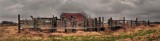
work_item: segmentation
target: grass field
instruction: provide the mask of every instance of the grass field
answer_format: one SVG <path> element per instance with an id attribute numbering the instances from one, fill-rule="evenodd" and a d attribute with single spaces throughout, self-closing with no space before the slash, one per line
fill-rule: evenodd
<path id="1" fill-rule="evenodd" d="M 160 41 L 160 25 L 155 25 L 157 26 L 151 27 L 147 26 L 147 27 L 142 26 L 133 28 L 134 29 L 127 29 L 126 31 L 122 30 L 114 31 L 107 32 L 109 31 L 99 32 L 84 32 L 80 31 L 76 33 L 45 33 L 41 32 L 25 31 L 23 32 L 18 34 L 17 31 L 17 26 L 1 26 L 0 29 L 0 41 Z"/>

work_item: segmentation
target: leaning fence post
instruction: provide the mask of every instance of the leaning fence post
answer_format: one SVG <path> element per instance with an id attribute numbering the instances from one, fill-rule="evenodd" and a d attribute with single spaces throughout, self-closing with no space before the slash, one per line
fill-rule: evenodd
<path id="1" fill-rule="evenodd" d="M 18 14 L 18 33 L 21 33 L 20 29 L 21 27 L 20 18 L 20 14 Z"/>
<path id="2" fill-rule="evenodd" d="M 29 16 L 31 17 L 33 22 L 33 27 L 35 31 L 36 29 L 37 24 L 36 26 L 36 20 L 37 19 L 33 18 L 33 16 Z"/>

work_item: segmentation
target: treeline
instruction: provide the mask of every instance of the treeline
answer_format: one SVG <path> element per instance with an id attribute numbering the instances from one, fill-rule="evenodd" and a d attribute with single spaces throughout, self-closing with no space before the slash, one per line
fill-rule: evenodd
<path id="1" fill-rule="evenodd" d="M 4 25 L 11 26 L 17 25 L 17 23 L 12 21 L 2 21 L 0 24 L 0 25 Z"/>
<path id="2" fill-rule="evenodd" d="M 160 24 L 160 22 L 151 22 L 151 24 Z"/>

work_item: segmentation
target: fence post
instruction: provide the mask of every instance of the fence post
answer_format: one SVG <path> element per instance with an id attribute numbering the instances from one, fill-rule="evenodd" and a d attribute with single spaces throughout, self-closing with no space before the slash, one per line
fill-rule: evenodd
<path id="1" fill-rule="evenodd" d="M 33 16 L 29 16 L 32 18 L 33 23 L 33 27 L 36 32 L 36 28 L 37 24 L 36 26 L 37 22 L 37 19 L 33 18 Z"/>
<path id="2" fill-rule="evenodd" d="M 97 27 L 97 18 L 95 18 L 95 27 Z"/>
<path id="3" fill-rule="evenodd" d="M 98 24 L 99 22 L 98 26 L 101 27 L 101 17 L 99 17 L 99 21 Z"/>
<path id="4" fill-rule="evenodd" d="M 148 20 L 147 24 L 150 25 L 150 21 Z"/>
<path id="5" fill-rule="evenodd" d="M 84 19 L 84 24 L 83 25 L 85 29 L 83 30 L 87 31 L 88 28 L 86 28 L 87 26 L 87 21 L 86 20 L 88 19 Z"/>
<path id="6" fill-rule="evenodd" d="M 54 22 L 55 19 L 53 14 L 52 21 L 52 28 L 55 28 L 54 24 L 55 20 Z"/>
<path id="7" fill-rule="evenodd" d="M 93 29 L 94 27 L 94 19 L 92 19 L 92 24 L 91 22 Z"/>
<path id="8" fill-rule="evenodd" d="M 131 19 L 131 27 L 133 27 L 132 23 L 133 23 Z"/>
<path id="9" fill-rule="evenodd" d="M 147 26 L 147 22 L 145 20 L 145 26 Z"/>
<path id="10" fill-rule="evenodd" d="M 104 17 L 102 17 L 102 27 L 104 27 Z"/>
<path id="11" fill-rule="evenodd" d="M 33 16 L 29 16 L 31 17 L 33 22 L 33 27 L 35 31 L 36 29 L 36 20 Z"/>
<path id="12" fill-rule="evenodd" d="M 137 27 L 138 25 L 138 18 L 137 17 L 135 22 Z"/>
<path id="13" fill-rule="evenodd" d="M 146 26 L 146 23 L 143 19 L 143 25 Z"/>
<path id="14" fill-rule="evenodd" d="M 57 27 L 57 19 L 59 18 L 55 17 L 54 20 L 54 26 Z"/>
<path id="15" fill-rule="evenodd" d="M 112 28 L 113 24 L 113 20 L 111 16 L 110 21 L 110 25 Z"/>
<path id="16" fill-rule="evenodd" d="M 53 14 L 51 21 L 52 27 L 52 28 L 51 32 L 55 32 L 56 31 L 55 24 L 55 18 Z"/>
<path id="17" fill-rule="evenodd" d="M 109 26 L 112 27 L 113 25 L 113 21 L 112 16 L 108 21 Z"/>
<path id="18" fill-rule="evenodd" d="M 118 25 L 118 21 L 116 20 L 115 19 L 116 27 Z"/>
<path id="19" fill-rule="evenodd" d="M 21 27 L 20 18 L 20 14 L 18 14 L 18 33 L 21 33 L 20 29 Z"/>
<path id="20" fill-rule="evenodd" d="M 102 28 L 101 20 L 102 22 L 101 17 L 99 17 L 98 22 L 97 32 L 98 31 L 100 31 L 101 26 Z"/>
<path id="21" fill-rule="evenodd" d="M 83 22 L 83 26 L 85 29 L 86 25 L 86 19 L 84 19 Z"/>
<path id="22" fill-rule="evenodd" d="M 125 17 L 123 17 L 123 27 L 125 27 Z"/>
<path id="23" fill-rule="evenodd" d="M 33 26 L 34 24 L 34 30 L 36 30 L 36 20 L 34 18 L 33 22 L 34 20 Z"/>
<path id="24" fill-rule="evenodd" d="M 86 26 L 88 29 L 89 26 L 89 22 L 87 18 L 86 20 Z"/>

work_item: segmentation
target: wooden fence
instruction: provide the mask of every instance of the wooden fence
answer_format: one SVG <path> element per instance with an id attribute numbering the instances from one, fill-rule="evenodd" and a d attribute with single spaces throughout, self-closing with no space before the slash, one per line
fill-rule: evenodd
<path id="1" fill-rule="evenodd" d="M 122 20 L 115 20 L 112 18 L 108 19 L 108 24 L 110 27 L 115 26 L 121 26 L 125 27 L 128 26 L 133 27 L 143 25 L 145 26 L 150 25 L 149 19 L 148 21 L 144 21 L 143 19 L 143 21 L 139 21 L 137 17 L 135 20 L 126 20 L 124 16 Z"/>
<path id="2" fill-rule="evenodd" d="M 65 24 L 68 22 L 65 22 L 65 20 L 63 18 L 59 19 L 53 15 L 53 17 L 49 18 L 40 17 L 36 18 L 32 17 L 34 16 L 30 16 L 31 18 L 31 20 L 22 20 L 20 17 L 20 15 L 18 15 L 18 30 L 19 34 L 22 30 L 22 29 L 29 28 L 31 28 L 36 31 L 38 30 L 36 29 L 41 29 L 39 30 L 45 29 L 50 30 L 52 32 L 58 31 L 56 30 L 60 28 L 63 29 L 65 29 L 65 33 L 66 32 L 69 30 L 73 30 L 74 33 L 76 29 L 77 30 L 81 28 L 82 30 L 87 31 L 102 31 L 103 28 L 104 30 L 104 23 L 103 25 L 104 19 L 104 17 L 100 17 L 92 19 L 93 18 L 87 18 L 80 22 L 82 23 L 78 24 L 71 24 L 74 22 L 69 22 L 71 23 L 70 26 L 66 26 L 64 25 L 68 25 L 70 24 Z M 64 21 L 65 23 L 63 23 Z"/>
<path id="3" fill-rule="evenodd" d="M 31 17 L 31 20 L 21 20 L 20 15 L 18 15 L 18 32 L 20 33 L 23 28 L 33 28 L 34 30 L 41 29 L 46 29 L 51 31 L 52 32 L 58 31 L 56 30 L 60 28 L 63 29 L 65 29 L 65 32 L 69 31 L 67 30 L 72 30 L 72 32 L 76 32 L 75 31 L 80 29 L 86 31 L 103 31 L 105 27 L 104 26 L 104 17 L 92 18 L 86 18 L 82 21 L 81 21 L 78 23 L 77 23 L 70 21 L 68 25 L 67 22 L 66 23 L 65 18 L 61 18 L 59 19 L 53 15 L 53 17 L 49 18 L 40 17 L 38 18 L 34 18 L 33 16 L 29 16 Z M 142 20 L 144 21 L 139 21 L 137 17 L 135 20 L 126 20 L 124 16 L 122 20 L 115 20 L 112 18 L 108 19 L 108 23 L 109 27 L 115 26 L 119 26 L 128 27 L 128 26 L 133 27 L 142 25 L 146 26 L 151 24 L 149 23 L 151 22 L 147 21 Z"/>

